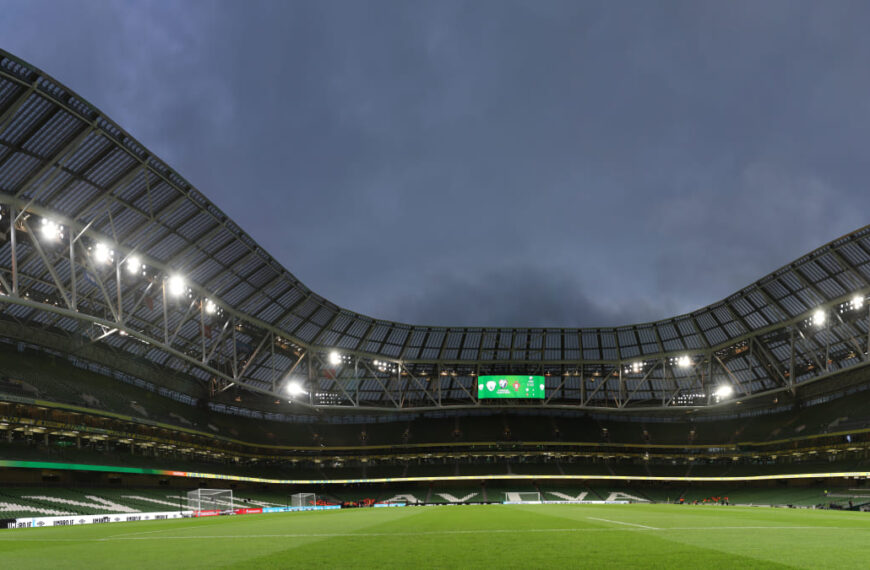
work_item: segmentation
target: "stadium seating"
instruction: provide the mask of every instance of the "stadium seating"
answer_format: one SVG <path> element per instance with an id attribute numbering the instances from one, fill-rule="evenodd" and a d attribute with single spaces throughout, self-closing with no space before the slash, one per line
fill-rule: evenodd
<path id="1" fill-rule="evenodd" d="M 157 392 L 90 371 L 58 357 L 45 358 L 37 353 L 17 352 L 7 346 L 0 346 L 0 394 L 47 400 L 120 415 L 144 422 L 155 422 L 246 441 L 292 446 L 345 447 L 423 445 L 427 443 L 514 442 L 578 442 L 647 445 L 732 444 L 738 442 L 760 442 L 830 433 L 837 431 L 870 429 L 870 390 L 858 391 L 844 398 L 807 407 L 782 406 L 780 413 L 758 413 L 741 417 L 719 418 L 711 413 L 697 415 L 690 421 L 650 417 L 622 418 L 583 414 L 550 417 L 528 412 L 485 411 L 426 414 L 416 414 L 409 420 L 406 415 L 394 422 L 383 416 L 356 423 L 289 423 L 218 412 L 200 406 L 187 404 Z M 221 396 L 228 407 L 241 408 L 236 403 Z"/>
<path id="2" fill-rule="evenodd" d="M 815 507 L 847 506 L 851 500 L 854 507 L 870 503 L 870 488 L 803 486 L 670 485 L 665 487 L 601 485 L 588 486 L 547 484 L 538 486 L 527 482 L 510 483 L 501 481 L 480 485 L 434 485 L 430 487 L 373 486 L 355 485 L 334 486 L 324 489 L 234 490 L 234 508 L 290 505 L 290 494 L 297 492 L 315 492 L 319 501 L 333 504 L 350 503 L 368 504 L 389 500 L 413 503 L 449 504 L 454 503 L 499 502 L 519 498 L 512 493 L 539 493 L 544 501 L 613 501 L 678 503 L 708 505 L 724 503 L 725 499 L 732 505 Z M 98 487 L 92 488 L 45 486 L 5 486 L 0 493 L 0 518 L 14 518 L 74 514 L 128 513 L 183 510 L 187 508 L 187 490 L 146 487 L 114 488 Z"/>
<path id="3" fill-rule="evenodd" d="M 567 476 L 728 476 L 870 470 L 870 459 L 863 450 L 870 437 L 870 421 L 870 390 L 859 390 L 809 406 L 784 397 L 781 404 L 742 409 L 740 415 L 709 410 L 675 417 L 662 412 L 642 417 L 566 410 L 483 409 L 352 416 L 284 416 L 284 421 L 244 415 L 265 413 L 273 403 L 247 397 L 240 404 L 229 394 L 217 395 L 210 403 L 181 397 L 96 372 L 62 358 L 0 345 L 0 417 L 22 424 L 16 429 L 0 430 L 0 459 L 121 466 L 297 480 L 470 476 L 482 480 L 494 475 Z M 92 433 L 112 433 L 109 439 L 88 439 Z M 850 450 L 845 436 L 863 445 Z"/>
<path id="4" fill-rule="evenodd" d="M 474 486 L 439 486 L 437 485 L 433 487 L 429 497 L 429 502 L 439 504 L 470 502 L 481 502 L 485 500 L 484 490 L 480 485 Z"/>

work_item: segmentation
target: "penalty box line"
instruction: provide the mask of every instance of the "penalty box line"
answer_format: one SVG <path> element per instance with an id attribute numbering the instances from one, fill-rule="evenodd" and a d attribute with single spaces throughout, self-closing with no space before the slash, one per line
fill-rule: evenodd
<path id="1" fill-rule="evenodd" d="M 664 530 L 660 528 L 634 523 L 619 521 L 601 518 L 593 517 L 587 517 L 587 519 L 592 520 L 610 523 L 629 526 L 636 527 L 648 530 Z"/>

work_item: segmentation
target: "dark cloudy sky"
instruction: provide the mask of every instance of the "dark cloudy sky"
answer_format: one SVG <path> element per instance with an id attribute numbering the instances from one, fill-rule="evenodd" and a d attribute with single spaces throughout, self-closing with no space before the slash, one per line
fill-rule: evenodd
<path id="1" fill-rule="evenodd" d="M 342 306 L 377 317 L 421 324 L 572 326 L 616 325 L 667 317 L 717 301 L 816 247 L 868 223 L 870 153 L 870 4 L 863 2 L 541 1 L 201 1 L 145 2 L 0 0 L 0 45 L 51 74 L 87 98 L 186 177 L 310 287 Z"/>

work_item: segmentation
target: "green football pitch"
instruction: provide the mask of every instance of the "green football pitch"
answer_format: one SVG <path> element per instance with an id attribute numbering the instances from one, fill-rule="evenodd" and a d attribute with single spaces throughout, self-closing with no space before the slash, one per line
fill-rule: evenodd
<path id="1" fill-rule="evenodd" d="M 205 568 L 228 567 L 267 568 L 305 567 L 488 568 L 508 567 L 669 568 L 867 568 L 870 564 L 870 513 L 735 507 L 656 505 L 493 505 L 362 509 L 257 515 L 0 531 L 0 568 Z"/>

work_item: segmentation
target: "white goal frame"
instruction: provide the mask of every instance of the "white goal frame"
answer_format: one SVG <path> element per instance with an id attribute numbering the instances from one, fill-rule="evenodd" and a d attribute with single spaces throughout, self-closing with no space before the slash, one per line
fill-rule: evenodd
<path id="1" fill-rule="evenodd" d="M 505 498 L 509 498 L 505 503 L 520 504 L 542 504 L 544 501 L 541 493 L 536 491 L 530 491 L 526 492 L 512 492 Z"/>
<path id="2" fill-rule="evenodd" d="M 196 489 L 187 493 L 187 499 L 188 509 L 193 511 L 226 510 L 233 510 L 235 507 L 233 493 L 232 489 Z"/>
<path id="3" fill-rule="evenodd" d="M 313 493 L 297 493 L 291 495 L 291 507 L 311 507 L 316 506 L 316 495 Z"/>
<path id="4" fill-rule="evenodd" d="M 543 498 L 541 493 L 536 491 L 531 491 L 529 492 L 519 492 L 520 497 L 523 502 L 530 503 L 543 503 Z"/>

